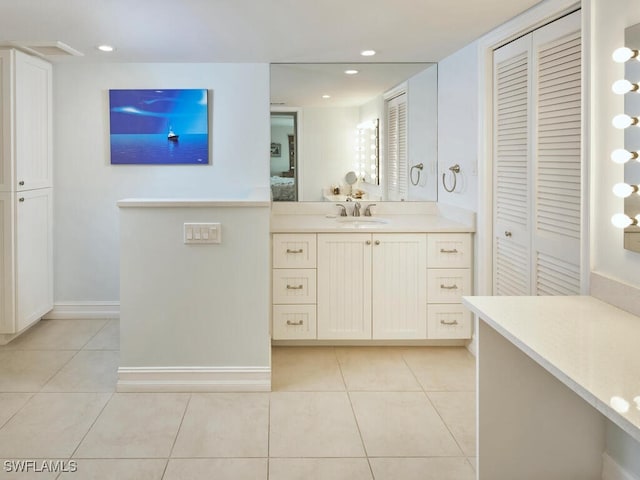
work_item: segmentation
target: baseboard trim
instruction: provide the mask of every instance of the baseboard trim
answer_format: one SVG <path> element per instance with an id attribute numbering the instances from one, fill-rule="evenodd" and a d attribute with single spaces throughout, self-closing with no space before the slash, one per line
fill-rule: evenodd
<path id="1" fill-rule="evenodd" d="M 118 372 L 118 380 L 116 388 L 118 392 L 267 392 L 271 390 L 271 367 L 119 367 Z"/>
<path id="2" fill-rule="evenodd" d="M 120 303 L 116 301 L 105 302 L 105 301 L 95 302 L 67 302 L 55 303 L 53 309 L 42 318 L 46 319 L 117 319 L 120 317 Z"/>
<path id="3" fill-rule="evenodd" d="M 602 480 L 640 480 L 640 478 L 630 473 L 623 468 L 611 457 L 607 453 L 603 453 L 603 467 Z"/>

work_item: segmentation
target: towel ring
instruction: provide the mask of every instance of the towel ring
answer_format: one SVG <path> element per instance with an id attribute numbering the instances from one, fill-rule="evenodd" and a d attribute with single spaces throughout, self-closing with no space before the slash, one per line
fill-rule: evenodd
<path id="1" fill-rule="evenodd" d="M 453 176 L 453 185 L 450 190 L 446 184 L 446 173 L 442 173 L 442 181 L 444 189 L 448 192 L 452 192 L 455 190 L 457 183 L 457 175 L 461 170 L 459 164 L 455 164 L 449 168 Z"/>
<path id="2" fill-rule="evenodd" d="M 416 186 L 418 185 L 420 181 L 421 171 L 422 171 L 424 167 L 423 163 L 418 163 L 420 164 L 413 165 L 410 170 L 410 178 L 412 185 Z M 417 180 L 414 182 L 413 178 L 414 178 L 413 174 L 414 169 L 418 170 Z"/>

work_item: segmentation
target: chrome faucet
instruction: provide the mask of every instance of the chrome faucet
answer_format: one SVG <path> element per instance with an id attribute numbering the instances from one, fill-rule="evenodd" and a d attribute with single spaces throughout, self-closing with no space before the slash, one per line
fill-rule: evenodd
<path id="1" fill-rule="evenodd" d="M 355 202 L 354 206 L 353 215 L 355 217 L 359 217 L 360 215 L 360 210 L 361 206 L 360 202 Z"/>
<path id="2" fill-rule="evenodd" d="M 341 207 L 341 209 L 340 216 L 344 217 L 348 216 L 347 215 L 346 207 L 344 205 L 340 204 L 336 204 L 336 206 Z"/>
<path id="3" fill-rule="evenodd" d="M 376 204 L 368 204 L 366 207 L 364 214 L 364 216 L 368 217 L 372 216 L 372 214 L 371 210 L 370 210 L 372 206 L 376 206 Z"/>

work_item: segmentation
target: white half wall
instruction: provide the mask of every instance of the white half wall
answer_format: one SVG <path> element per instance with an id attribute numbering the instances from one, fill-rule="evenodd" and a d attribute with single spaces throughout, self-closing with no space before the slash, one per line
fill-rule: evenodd
<path id="1" fill-rule="evenodd" d="M 117 200 L 128 197 L 223 198 L 244 198 L 252 188 L 269 188 L 269 68 L 268 64 L 120 64 L 114 63 L 92 64 L 71 64 L 59 63 L 54 66 L 54 231 L 55 303 L 119 301 L 119 232 Z M 145 89 L 150 88 L 210 88 L 210 166 L 110 166 L 108 89 Z"/>

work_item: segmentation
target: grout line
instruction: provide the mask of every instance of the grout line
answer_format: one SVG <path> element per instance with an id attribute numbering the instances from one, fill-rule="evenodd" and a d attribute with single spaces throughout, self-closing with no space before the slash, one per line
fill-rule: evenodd
<path id="1" fill-rule="evenodd" d="M 95 425 L 97 421 L 101 416 L 106 408 L 109 404 L 116 392 L 112 392 L 102 408 L 88 429 L 78 443 L 76 447 L 68 458 L 73 459 L 79 448 L 89 433 Z"/>
<path id="2" fill-rule="evenodd" d="M 170 450 L 168 458 L 171 459 L 172 457 L 173 451 L 177 442 L 177 439 L 181 429 L 189 407 L 191 401 L 193 397 L 193 393 L 189 393 L 189 397 L 187 401 L 177 430 Z"/>
<path id="3" fill-rule="evenodd" d="M 0 430 L 12 420 L 32 399 L 38 392 L 0 392 L 0 394 L 14 394 L 18 395 L 25 394 L 29 394 L 29 397 L 27 399 L 4 423 L 0 424 Z"/>

